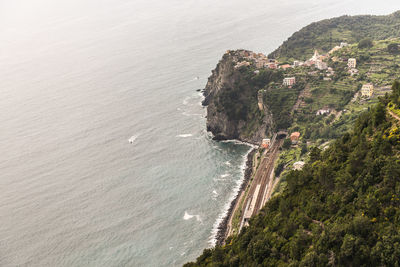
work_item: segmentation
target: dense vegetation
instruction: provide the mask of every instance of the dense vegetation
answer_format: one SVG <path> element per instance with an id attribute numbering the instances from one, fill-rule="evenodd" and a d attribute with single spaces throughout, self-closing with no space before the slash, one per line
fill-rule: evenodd
<path id="1" fill-rule="evenodd" d="M 387 112 L 387 106 L 394 110 L 400 102 L 400 83 L 394 83 L 392 95 L 383 97 L 375 107 L 361 114 L 355 124 L 352 132 L 345 134 L 324 151 L 314 148 L 309 154 L 309 161 L 301 171 L 292 171 L 286 176 L 287 185 L 281 194 L 271 199 L 260 213 L 251 220 L 249 227 L 243 229 L 239 235 L 227 240 L 227 245 L 205 250 L 195 263 L 189 263 L 185 266 L 400 266 L 400 137 L 399 122 Z"/>
<path id="2" fill-rule="evenodd" d="M 400 36 L 400 11 L 387 16 L 344 16 L 336 18 L 324 20 L 309 25 L 295 33 L 276 50 L 269 56 L 275 58 L 280 58 L 284 61 L 291 59 L 295 59 L 304 60 L 309 58 L 315 49 L 322 51 L 327 52 L 340 42 L 357 43 L 366 38 L 371 38 L 375 40 L 380 40 Z"/>
<path id="3" fill-rule="evenodd" d="M 225 112 L 227 115 L 229 120 L 234 121 L 245 120 L 249 122 L 253 120 L 261 120 L 262 122 L 263 114 L 258 110 L 257 103 L 257 99 L 258 91 L 273 82 L 277 82 L 281 83 L 283 76 L 282 72 L 280 71 L 266 69 L 261 71 L 258 75 L 254 75 L 254 69 L 250 68 L 239 68 L 240 75 L 238 75 L 234 86 L 221 90 L 221 94 L 219 94 L 216 103 L 217 108 L 219 112 Z"/>
<path id="4" fill-rule="evenodd" d="M 314 142 L 319 140 L 322 142 L 340 137 L 349 130 L 360 113 L 366 110 L 377 102 L 377 97 L 384 96 L 386 92 L 390 91 L 390 82 L 394 77 L 400 77 L 400 55 L 395 52 L 400 44 L 400 38 L 372 42 L 372 47 L 366 48 L 359 48 L 359 44 L 352 44 L 333 53 L 328 61 L 328 65 L 336 72 L 327 80 L 321 79 L 320 75 L 326 75 L 324 71 L 320 71 L 312 75 L 307 74 L 312 70 L 305 68 L 296 68 L 291 70 L 291 75 L 298 77 L 298 76 L 305 75 L 307 79 L 307 88 L 304 103 L 296 110 L 292 116 L 292 124 L 289 130 L 301 132 L 301 136 L 308 141 Z M 360 97 L 357 93 L 365 82 L 374 84 L 374 96 L 368 99 Z M 357 68 L 359 72 L 357 75 L 351 76 L 346 63 L 348 58 L 357 58 Z M 331 113 L 324 115 L 315 115 L 319 109 L 330 109 Z M 337 61 L 332 61 L 333 57 Z"/>
<path id="5" fill-rule="evenodd" d="M 291 125 L 292 121 L 292 110 L 295 103 L 301 90 L 303 90 L 306 84 L 302 81 L 298 81 L 297 83 L 290 88 L 283 86 L 283 87 L 279 85 L 278 87 L 272 86 L 267 88 L 267 92 L 265 98 L 265 102 L 272 113 L 274 118 L 275 126 L 274 131 L 278 131 L 280 129 L 287 129 Z"/>

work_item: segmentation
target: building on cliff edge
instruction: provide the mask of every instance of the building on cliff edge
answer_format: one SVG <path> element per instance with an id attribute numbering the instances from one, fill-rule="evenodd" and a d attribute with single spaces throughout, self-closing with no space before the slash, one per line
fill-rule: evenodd
<path id="1" fill-rule="evenodd" d="M 263 147 L 261 148 L 268 149 L 269 145 L 270 147 L 271 140 L 269 139 L 263 139 L 262 142 L 261 146 Z"/>
<path id="2" fill-rule="evenodd" d="M 369 83 L 365 84 L 364 84 L 361 89 L 361 96 L 364 97 L 370 97 L 372 96 L 374 91 L 374 87 L 373 84 Z"/>
<path id="3" fill-rule="evenodd" d="M 347 64 L 349 69 L 352 69 L 356 68 L 357 62 L 358 61 L 354 58 L 350 58 L 349 57 L 348 62 Z"/>
<path id="4" fill-rule="evenodd" d="M 283 81 L 283 85 L 286 86 L 290 87 L 296 83 L 296 78 L 294 77 L 287 77 L 289 78 L 284 78 Z"/>
<path id="5" fill-rule="evenodd" d="M 292 144 L 297 144 L 299 140 L 300 136 L 300 133 L 298 132 L 293 132 L 290 136 L 290 137 Z"/>

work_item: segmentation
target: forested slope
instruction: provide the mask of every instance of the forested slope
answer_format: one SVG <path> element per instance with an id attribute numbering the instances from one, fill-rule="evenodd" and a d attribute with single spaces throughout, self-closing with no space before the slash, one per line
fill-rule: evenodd
<path id="1" fill-rule="evenodd" d="M 375 107 L 361 115 L 355 124 L 352 132 L 344 135 L 324 151 L 314 148 L 310 153 L 310 160 L 301 171 L 291 171 L 286 177 L 287 185 L 283 192 L 270 200 L 260 214 L 252 219 L 249 227 L 244 229 L 239 235 L 227 241 L 227 245 L 205 250 L 195 263 L 189 263 L 185 266 L 400 266 L 400 137 L 399 122 L 387 110 L 400 114 L 400 84 L 396 82 L 393 87 L 393 95 L 383 97 Z"/>
<path id="2" fill-rule="evenodd" d="M 327 52 L 340 42 L 356 43 L 365 38 L 370 38 L 376 40 L 381 40 L 393 37 L 398 37 L 400 34 L 400 10 L 390 15 L 384 16 L 373 16 L 369 15 L 357 16 L 344 16 L 328 19 L 313 23 L 303 28 L 295 33 L 276 50 L 268 56 L 272 58 L 280 58 L 283 60 L 296 59 L 303 60 L 307 59 L 311 56 L 315 49 L 325 52 Z"/>

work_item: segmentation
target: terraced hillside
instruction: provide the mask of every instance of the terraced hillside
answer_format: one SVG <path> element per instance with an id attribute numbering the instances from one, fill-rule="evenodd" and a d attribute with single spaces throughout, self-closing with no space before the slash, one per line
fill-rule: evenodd
<path id="1" fill-rule="evenodd" d="M 400 34 L 400 10 L 390 15 L 384 16 L 372 16 L 368 15 L 358 16 L 342 16 L 313 23 L 303 28 L 295 33 L 276 50 L 268 56 L 272 58 L 278 58 L 282 61 L 291 61 L 295 59 L 305 60 L 310 57 L 315 49 L 319 49 L 320 51 L 327 52 L 336 44 L 341 42 L 356 43 L 365 38 L 371 38 L 375 40 L 381 40 L 399 36 Z"/>

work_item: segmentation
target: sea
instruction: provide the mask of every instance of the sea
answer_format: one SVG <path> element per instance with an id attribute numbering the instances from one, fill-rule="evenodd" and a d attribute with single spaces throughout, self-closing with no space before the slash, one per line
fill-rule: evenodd
<path id="1" fill-rule="evenodd" d="M 212 70 L 226 50 L 243 48 L 264 53 L 271 52 L 294 32 L 314 21 L 346 14 L 388 14 L 400 9 L 398 0 L 375 1 L 363 0 L 133 0 L 0 0 L 0 266 L 178 266 L 196 259 L 204 249 L 213 246 L 218 225 L 224 216 L 242 181 L 246 156 L 251 147 L 237 142 L 215 142 L 206 130 L 206 110 L 201 104 L 202 96 L 198 89 L 203 89 Z"/>

